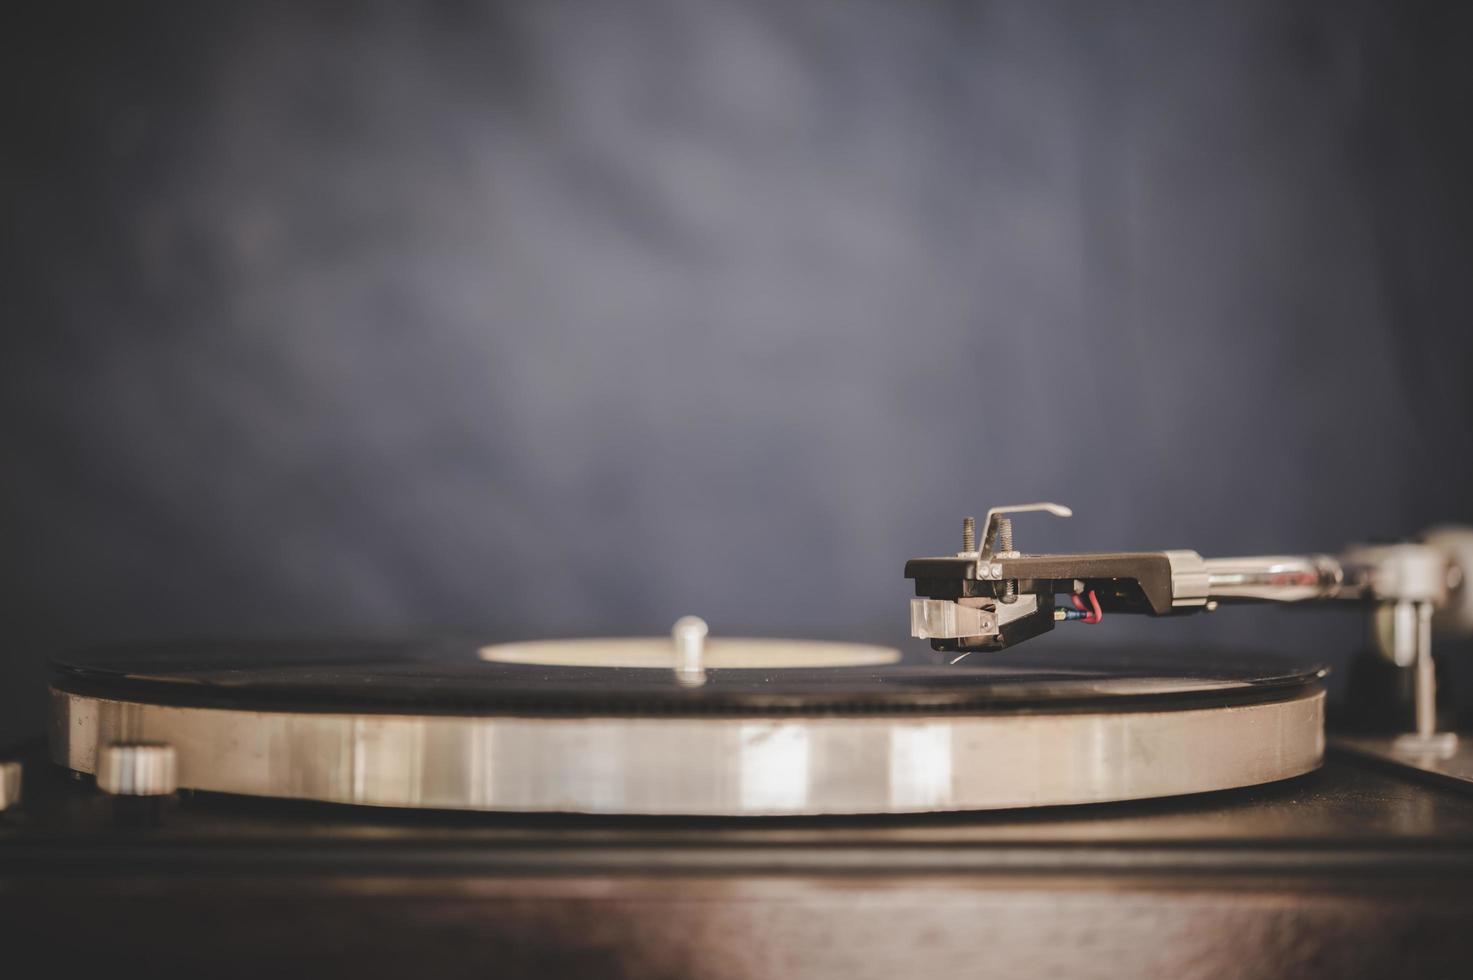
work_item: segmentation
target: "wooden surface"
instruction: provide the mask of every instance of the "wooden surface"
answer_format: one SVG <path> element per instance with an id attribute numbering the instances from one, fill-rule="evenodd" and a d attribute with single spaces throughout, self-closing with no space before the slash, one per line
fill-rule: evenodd
<path id="1" fill-rule="evenodd" d="M 1460 976 L 1473 957 L 1473 798 L 1334 756 L 1323 772 L 1281 785 L 1144 804 L 897 819 L 717 821 L 434 815 L 198 797 L 178 801 L 155 826 L 119 826 L 111 802 L 34 758 L 28 766 L 27 806 L 0 823 L 0 932 L 17 955 L 41 954 L 66 971 L 134 968 L 217 977 L 352 971 L 360 976 L 897 977 L 1034 976 L 1226 977 Z"/>

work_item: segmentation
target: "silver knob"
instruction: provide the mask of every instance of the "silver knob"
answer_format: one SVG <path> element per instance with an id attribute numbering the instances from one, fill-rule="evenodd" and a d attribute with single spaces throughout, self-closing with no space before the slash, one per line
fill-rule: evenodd
<path id="1" fill-rule="evenodd" d="M 672 636 L 675 646 L 675 672 L 677 683 L 685 687 L 699 687 L 707 681 L 703 662 L 704 645 L 709 629 L 705 621 L 696 616 L 686 616 L 677 621 L 672 629 Z"/>
<path id="2" fill-rule="evenodd" d="M 178 789 L 176 751 L 171 745 L 157 743 L 116 743 L 99 748 L 95 780 L 99 789 L 113 795 L 142 797 L 165 796 L 172 794 Z"/>
<path id="3" fill-rule="evenodd" d="M 0 762 L 0 812 L 17 806 L 21 803 L 22 780 L 22 764 L 17 761 Z"/>

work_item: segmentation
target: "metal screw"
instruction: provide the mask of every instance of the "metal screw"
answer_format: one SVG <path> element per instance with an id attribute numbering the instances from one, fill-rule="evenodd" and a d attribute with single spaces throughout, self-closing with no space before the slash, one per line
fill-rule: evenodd
<path id="1" fill-rule="evenodd" d="M 997 524 L 997 536 L 998 546 L 996 550 L 1007 556 L 1011 557 L 1013 552 L 1013 530 L 1011 517 L 999 517 Z M 1009 579 L 1004 584 L 1001 601 L 1005 603 L 1014 603 L 1017 598 L 1017 580 Z"/>
<path id="2" fill-rule="evenodd" d="M 968 516 L 963 518 L 962 552 L 969 554 L 976 551 L 975 528 L 975 517 Z"/>

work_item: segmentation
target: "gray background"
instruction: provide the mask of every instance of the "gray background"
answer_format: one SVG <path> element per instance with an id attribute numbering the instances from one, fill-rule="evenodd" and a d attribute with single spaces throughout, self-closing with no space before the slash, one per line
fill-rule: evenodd
<path id="1" fill-rule="evenodd" d="M 1019 521 L 1027 550 L 1192 547 L 1209 554 L 1323 548 L 1473 516 L 1470 393 L 1473 231 L 1470 18 L 1466 4 L 749 2 L 539 3 L 23 6 L 0 39 L 3 337 L 0 341 L 0 592 L 5 630 L 0 736 L 39 728 L 44 656 L 81 643 L 180 636 L 477 631 L 504 637 L 663 631 L 680 613 L 699 612 L 718 630 L 904 642 L 907 556 L 953 549 L 959 517 L 1001 502 L 1056 498 L 1077 507 L 1072 522 Z M 1336 660 L 1360 640 L 1357 617 L 1242 609 L 1202 622 L 1112 621 L 1037 641 L 1253 644 Z"/>

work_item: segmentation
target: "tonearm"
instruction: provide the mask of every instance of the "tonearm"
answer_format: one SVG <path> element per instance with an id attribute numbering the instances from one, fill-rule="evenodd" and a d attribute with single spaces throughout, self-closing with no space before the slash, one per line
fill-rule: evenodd
<path id="1" fill-rule="evenodd" d="M 1473 626 L 1473 587 L 1467 586 L 1465 572 L 1473 572 L 1473 531 L 1457 527 L 1430 532 L 1417 542 L 1353 547 L 1337 555 L 1280 555 L 1208 559 L 1191 550 L 1026 555 L 1017 549 L 1010 514 L 1037 512 L 1072 517 L 1071 509 L 1050 502 L 992 508 L 988 510 L 979 547 L 972 518 L 964 519 L 962 549 L 953 555 L 912 559 L 906 563 L 905 576 L 915 581 L 917 597 L 911 601 L 911 633 L 959 660 L 976 651 L 1001 650 L 1052 629 L 1057 622 L 1097 623 L 1108 613 L 1134 613 L 1161 616 L 1215 611 L 1221 605 L 1254 602 L 1338 602 L 1369 607 L 1377 618 L 1387 655 L 1401 666 L 1415 667 L 1418 732 L 1430 738 L 1435 732 L 1435 681 L 1431 651 L 1433 621 L 1463 632 Z"/>

